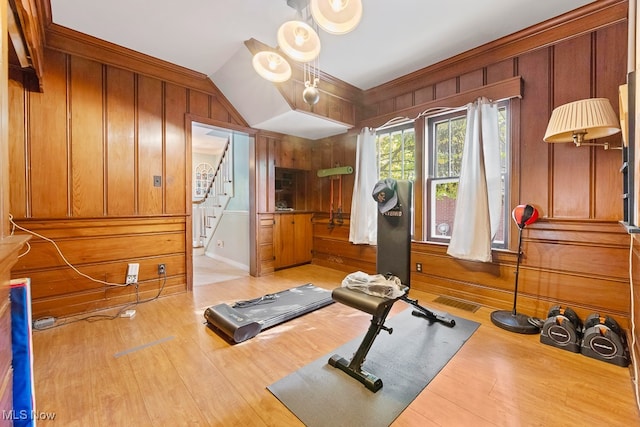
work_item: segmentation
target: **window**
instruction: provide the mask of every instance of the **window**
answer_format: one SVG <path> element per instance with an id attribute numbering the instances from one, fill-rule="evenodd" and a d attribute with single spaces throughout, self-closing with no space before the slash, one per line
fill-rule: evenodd
<path id="1" fill-rule="evenodd" d="M 442 242 L 449 243 L 453 225 L 461 164 L 466 132 L 466 108 L 443 115 L 433 116 L 425 120 L 425 148 L 427 169 L 425 221 L 426 225 L 427 241 Z M 504 101 L 498 104 L 502 189 L 502 214 L 499 228 L 493 241 L 493 248 L 505 248 L 507 243 L 507 235 L 508 229 L 505 225 L 509 216 L 507 209 L 508 203 L 505 199 L 509 185 L 508 172 L 509 158 L 508 101 Z"/>
<path id="2" fill-rule="evenodd" d="M 213 167 L 208 163 L 204 162 L 198 164 L 195 169 L 195 185 L 194 190 L 196 196 L 204 196 L 208 189 L 208 187 L 213 179 L 214 173 Z"/>
<path id="3" fill-rule="evenodd" d="M 416 163 L 415 160 L 415 138 L 414 123 L 410 122 L 402 125 L 396 126 L 378 131 L 376 135 L 377 159 L 379 179 L 389 178 L 393 178 L 397 180 L 414 180 Z"/>

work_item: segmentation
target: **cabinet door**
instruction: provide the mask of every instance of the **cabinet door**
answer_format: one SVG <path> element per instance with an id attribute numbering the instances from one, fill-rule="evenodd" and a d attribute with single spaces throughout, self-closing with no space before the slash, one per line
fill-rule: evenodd
<path id="1" fill-rule="evenodd" d="M 258 259 L 257 263 L 258 267 L 258 276 L 265 274 L 272 273 L 275 267 L 274 242 L 274 215 L 272 214 L 259 215 L 258 237 L 257 238 L 258 245 L 257 252 Z"/>
<path id="2" fill-rule="evenodd" d="M 274 239 L 275 261 L 275 267 L 276 269 L 290 266 L 295 264 L 295 243 L 294 224 L 295 226 L 294 214 L 277 214 L 275 222 Z"/>
<path id="3" fill-rule="evenodd" d="M 312 259 L 312 214 L 296 214 L 294 222 L 295 248 L 295 264 L 301 264 L 310 262 Z"/>

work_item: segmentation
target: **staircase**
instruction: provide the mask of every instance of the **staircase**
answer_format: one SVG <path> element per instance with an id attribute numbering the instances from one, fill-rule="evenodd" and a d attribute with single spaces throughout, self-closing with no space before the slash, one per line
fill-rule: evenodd
<path id="1" fill-rule="evenodd" d="M 205 250 L 209 244 L 211 239 L 214 234 L 229 201 L 233 194 L 232 170 L 231 139 L 227 139 L 226 143 L 217 165 L 214 175 L 207 188 L 203 197 L 192 201 L 193 239 L 193 245 L 194 249 L 204 248 Z"/>

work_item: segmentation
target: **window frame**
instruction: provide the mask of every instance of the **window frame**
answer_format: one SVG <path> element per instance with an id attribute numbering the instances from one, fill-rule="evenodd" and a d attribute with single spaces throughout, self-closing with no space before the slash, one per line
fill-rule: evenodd
<path id="1" fill-rule="evenodd" d="M 422 181 L 424 186 L 423 193 L 424 197 L 422 219 L 423 225 L 422 238 L 424 242 L 449 245 L 450 237 L 441 237 L 437 231 L 438 224 L 432 221 L 432 214 L 435 210 L 435 184 L 439 182 L 452 181 L 458 182 L 460 177 L 454 178 L 448 177 L 434 178 L 435 172 L 435 165 L 433 161 L 435 154 L 436 146 L 433 140 L 433 125 L 437 120 L 441 121 L 445 118 L 452 119 L 462 116 L 466 118 L 467 110 L 466 106 L 460 108 L 438 113 L 424 117 L 422 145 L 423 143 L 423 165 L 424 176 Z M 508 98 L 496 102 L 499 109 L 506 109 L 506 115 L 504 123 L 504 151 L 501 150 L 501 171 L 503 190 L 502 228 L 503 232 L 502 240 L 492 242 L 492 250 L 508 250 L 511 238 L 510 217 L 510 206 L 512 167 L 513 144 L 512 125 L 514 107 Z"/>

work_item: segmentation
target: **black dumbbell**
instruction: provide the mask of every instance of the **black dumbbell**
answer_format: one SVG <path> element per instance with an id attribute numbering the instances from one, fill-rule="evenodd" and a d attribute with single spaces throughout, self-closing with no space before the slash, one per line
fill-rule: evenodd
<path id="1" fill-rule="evenodd" d="M 597 313 L 592 313 L 585 319 L 585 323 L 584 327 L 585 331 L 597 325 L 601 325 L 610 330 L 618 335 L 622 333 L 619 325 L 614 319 L 609 316 L 602 316 Z"/>
<path id="2" fill-rule="evenodd" d="M 629 355 L 624 334 L 619 325 L 614 319 L 608 316 L 602 316 L 597 313 L 592 313 L 586 318 L 585 323 L 584 336 L 581 346 L 581 352 L 583 355 L 625 367 L 629 365 Z"/>
<path id="3" fill-rule="evenodd" d="M 551 308 L 548 313 L 548 317 L 545 321 L 543 325 L 540 339 L 542 343 L 562 348 L 576 353 L 580 351 L 579 343 L 582 330 L 582 322 L 576 313 L 570 308 L 557 305 Z"/>

